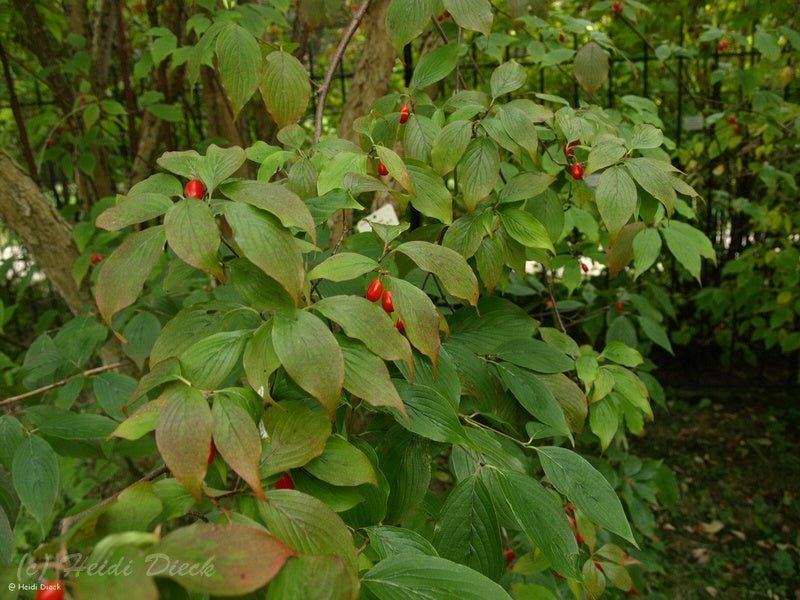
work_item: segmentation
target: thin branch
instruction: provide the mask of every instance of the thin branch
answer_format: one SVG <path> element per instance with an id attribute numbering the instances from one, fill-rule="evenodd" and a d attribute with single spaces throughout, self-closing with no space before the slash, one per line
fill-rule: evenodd
<path id="1" fill-rule="evenodd" d="M 319 142 L 322 132 L 322 121 L 327 95 L 332 81 L 335 75 L 338 65 L 342 58 L 348 44 L 358 27 L 370 4 L 370 0 L 364 0 L 359 8 L 354 15 L 337 47 L 333 58 L 318 92 L 319 98 L 316 109 L 315 122 L 315 143 Z"/>
<path id="2" fill-rule="evenodd" d="M 106 365 L 84 371 L 70 376 L 63 379 L 19 395 L 0 400 L 0 406 L 11 404 L 37 395 L 62 386 L 79 377 L 86 377 L 121 367 L 125 366 L 125 362 L 118 362 Z"/>
<path id="3" fill-rule="evenodd" d="M 14 81 L 5 50 L 2 44 L 0 44 L 0 61 L 2 61 L 2 65 L 7 87 L 11 109 L 18 129 L 20 143 L 22 147 L 23 153 L 28 164 L 29 173 L 34 182 L 40 183 L 37 167 L 33 154 L 29 139 L 25 122 L 16 93 Z"/>

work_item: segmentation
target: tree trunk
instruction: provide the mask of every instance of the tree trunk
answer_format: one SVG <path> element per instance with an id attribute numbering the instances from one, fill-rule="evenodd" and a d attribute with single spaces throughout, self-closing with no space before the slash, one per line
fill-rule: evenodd
<path id="1" fill-rule="evenodd" d="M 72 275 L 72 265 L 79 255 L 71 240 L 71 228 L 37 185 L 13 160 L 5 151 L 0 150 L 0 218 L 31 254 L 36 264 L 73 314 L 78 314 L 86 305 L 94 303 L 87 285 L 77 285 Z M 136 368 L 124 353 L 118 339 L 113 336 L 100 352 L 103 363 L 124 362 L 128 366 L 126 370 L 133 372 Z"/>

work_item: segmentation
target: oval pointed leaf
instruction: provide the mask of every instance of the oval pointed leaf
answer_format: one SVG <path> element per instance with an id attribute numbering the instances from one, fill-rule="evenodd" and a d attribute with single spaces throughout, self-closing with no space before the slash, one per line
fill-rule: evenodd
<path id="1" fill-rule="evenodd" d="M 167 213 L 164 222 L 167 242 L 174 252 L 185 262 L 194 267 L 213 275 L 220 281 L 225 282 L 225 277 L 217 257 L 220 240 L 219 231 L 210 209 L 206 203 L 191 199 L 184 199 L 173 205 Z"/>
<path id="2" fill-rule="evenodd" d="M 546 228 L 541 222 L 528 212 L 521 209 L 511 209 L 500 212 L 501 221 L 505 230 L 509 236 L 526 247 L 533 248 L 547 249 L 554 253 L 556 253 Z"/>
<path id="3" fill-rule="evenodd" d="M 458 57 L 459 43 L 450 43 L 439 47 L 424 55 L 414 69 L 411 83 L 411 87 L 419 89 L 423 89 L 447 77 L 455 68 Z"/>
<path id="4" fill-rule="evenodd" d="M 385 362 L 362 344 L 342 337 L 338 340 L 343 353 L 345 364 L 345 371 L 344 386 L 351 394 L 362 399 L 372 406 L 385 406 L 397 409 L 403 414 L 407 416 L 406 410 L 391 379 Z"/>
<path id="5" fill-rule="evenodd" d="M 310 235 L 312 240 L 316 241 L 316 231 L 312 215 L 305 203 L 293 192 L 277 184 L 261 181 L 240 180 L 223 185 L 220 191 L 234 201 L 247 203 L 267 211 L 271 213 L 278 218 L 284 227 L 297 227 Z"/>
<path id="6" fill-rule="evenodd" d="M 535 374 L 513 365 L 505 364 L 497 364 L 497 370 L 503 382 L 526 411 L 543 423 L 549 426 L 559 434 L 571 438 L 571 433 L 563 411 L 552 393 L 543 382 L 538 379 Z"/>
<path id="7" fill-rule="evenodd" d="M 404 254 L 413 260 L 419 268 L 438 277 L 445 289 L 453 296 L 463 300 L 472 305 L 476 305 L 479 293 L 477 278 L 467 262 L 461 255 L 451 249 L 424 241 L 413 241 L 404 243 L 397 247 L 395 251 Z"/>
<path id="8" fill-rule="evenodd" d="M 406 335 L 411 344 L 431 360 L 435 370 L 438 363 L 438 356 L 441 343 L 439 335 L 439 315 L 435 306 L 426 293 L 412 284 L 401 279 L 393 278 L 387 282 L 387 287 L 393 294 L 394 306 L 399 318 L 403 319 L 406 330 Z"/>
<path id="9" fill-rule="evenodd" d="M 303 310 L 284 311 L 276 315 L 273 328 L 273 344 L 275 352 L 289 376 L 302 388 L 315 398 L 332 414 L 336 411 L 344 379 L 344 360 L 340 349 L 332 333 L 319 318 Z"/>
<path id="10" fill-rule="evenodd" d="M 216 389 L 222 384 L 237 364 L 248 339 L 248 332 L 239 330 L 217 333 L 202 339 L 193 344 L 190 348 L 181 354 L 180 359 L 183 375 L 199 388 L 204 389 Z"/>
<path id="11" fill-rule="evenodd" d="M 432 165 L 437 174 L 444 175 L 453 170 L 460 160 L 470 142 L 472 134 L 472 122 L 465 120 L 455 120 L 438 131 L 433 141 L 431 152 Z"/>
<path id="12" fill-rule="evenodd" d="M 280 128 L 295 122 L 304 114 L 310 98 L 311 90 L 307 71 L 297 58 L 282 49 L 266 55 L 264 72 L 260 84 L 260 88 L 262 96 L 270 113 Z"/>
<path id="13" fill-rule="evenodd" d="M 536 447 L 544 471 L 553 486 L 591 519 L 603 527 L 636 545 L 636 541 L 634 537 L 619 498 L 607 479 L 585 459 L 576 453 L 563 447 Z"/>
<path id="14" fill-rule="evenodd" d="M 301 467 L 323 452 L 330 434 L 331 425 L 326 413 L 317 405 L 307 404 L 301 401 L 291 400 L 282 402 L 266 411 L 263 420 L 268 436 L 266 441 L 262 460 L 261 473 L 262 478 L 290 469 Z"/>
<path id="15" fill-rule="evenodd" d="M 609 69 L 609 62 L 607 53 L 600 45 L 595 42 L 589 42 L 580 49 L 575 56 L 573 66 L 576 79 L 581 87 L 591 96 L 604 84 L 608 77 Z"/>
<path id="16" fill-rule="evenodd" d="M 500 158 L 497 147 L 492 140 L 485 136 L 473 140 L 469 143 L 459 164 L 460 184 L 464 202 L 469 212 L 473 211 L 479 202 L 484 199 L 492 192 L 499 176 Z"/>
<path id="17" fill-rule="evenodd" d="M 223 86 L 233 106 L 233 118 L 235 119 L 244 105 L 248 102 L 258 87 L 261 62 L 261 54 L 259 46 L 252 34 L 246 29 L 238 25 L 229 23 L 219 34 L 216 40 L 216 53 Z"/>
<path id="18" fill-rule="evenodd" d="M 354 279 L 374 270 L 378 268 L 379 264 L 375 260 L 363 255 L 351 252 L 342 252 L 331 256 L 315 267 L 308 274 L 309 280 L 318 279 L 326 279 L 332 281 L 345 281 Z"/>
<path id="19" fill-rule="evenodd" d="M 297 555 L 294 550 L 263 529 L 236 523 L 225 525 L 200 523 L 172 531 L 151 549 L 151 572 L 161 567 L 163 576 L 169 576 L 189 591 L 224 597 L 242 596 L 263 587 L 275 577 L 289 558 Z M 178 570 L 175 565 L 189 565 L 196 568 Z"/>
<path id="20" fill-rule="evenodd" d="M 514 60 L 503 63 L 491 74 L 490 85 L 492 96 L 496 98 L 502 95 L 515 91 L 524 85 L 527 77 L 525 69 Z"/>
<path id="21" fill-rule="evenodd" d="M 156 427 L 156 442 L 160 453 L 170 471 L 197 500 L 202 497 L 202 484 L 207 468 L 207 460 L 212 437 L 212 416 L 207 402 L 198 389 L 177 385 L 166 401 L 158 419 Z"/>
<path id="22" fill-rule="evenodd" d="M 120 310 L 134 303 L 140 294 L 149 275 L 162 253 L 166 238 L 163 226 L 156 226 L 143 231 L 131 233 L 114 252 L 103 262 L 95 291 L 95 296 L 99 311 L 104 321 L 110 325 L 113 315 Z"/>
<path id="23" fill-rule="evenodd" d="M 377 475 L 369 458 L 360 450 L 339 436 L 330 436 L 322 454 L 305 465 L 305 469 L 319 479 L 336 486 L 355 486 L 365 484 L 378 485 Z"/>
<path id="24" fill-rule="evenodd" d="M 596 190 L 596 203 L 601 216 L 608 230 L 612 240 L 616 237 L 622 228 L 630 219 L 636 210 L 637 198 L 636 187 L 633 180 L 621 166 L 610 168 L 603 172 Z"/>
<path id="25" fill-rule="evenodd" d="M 150 192 L 144 192 L 125 197 L 117 204 L 107 209 L 97 217 L 95 223 L 97 227 L 110 231 L 116 231 L 130 225 L 144 222 L 161 216 L 173 206 L 172 201 L 165 194 Z"/>
<path id="26" fill-rule="evenodd" d="M 402 52 L 404 46 L 420 35 L 429 23 L 434 11 L 435 4 L 434 0 L 392 0 L 387 10 L 386 17 L 386 29 L 397 51 Z"/>
<path id="27" fill-rule="evenodd" d="M 450 12 L 455 22 L 462 28 L 480 32 L 487 36 L 490 34 L 493 21 L 493 16 L 491 4 L 488 0 L 444 0 L 443 4 L 446 10 Z"/>
<path id="28" fill-rule="evenodd" d="M 410 199 L 412 206 L 424 215 L 438 220 L 446 224 L 452 223 L 452 196 L 441 178 L 426 165 L 418 163 L 407 165 L 408 173 L 414 188 L 414 194 Z"/>
<path id="29" fill-rule="evenodd" d="M 304 555 L 289 559 L 278 575 L 272 582 L 267 591 L 266 600 L 296 600 L 300 599 L 309 600 L 357 600 L 359 596 L 358 583 L 347 571 L 341 559 L 335 555 L 327 554 L 318 555 Z"/>
<path id="30" fill-rule="evenodd" d="M 259 466 L 261 451 L 261 438 L 257 427 L 253 419 L 240 403 L 225 395 L 216 395 L 212 411 L 214 444 L 222 457 L 228 465 L 249 484 L 259 498 L 264 498 L 259 472 Z"/>
<path id="31" fill-rule="evenodd" d="M 50 445 L 43 439 L 37 436 L 30 436 L 19 444 L 14 454 L 11 470 L 14 489 L 21 503 L 30 513 L 44 530 L 53 510 L 58 493 L 59 483 L 59 467 L 56 455 Z"/>
<path id="32" fill-rule="evenodd" d="M 273 217 L 248 204 L 234 203 L 225 204 L 224 211 L 227 219 L 232 228 L 235 240 L 246 257 L 266 274 L 280 283 L 293 299 L 297 299 L 302 288 L 304 277 L 302 256 L 292 235 L 277 223 Z"/>
<path id="33" fill-rule="evenodd" d="M 197 166 L 197 174 L 206 186 L 209 195 L 224 181 L 236 173 L 246 160 L 246 155 L 243 149 L 239 147 L 222 148 L 212 143 L 206 151 L 206 155 L 199 160 Z"/>

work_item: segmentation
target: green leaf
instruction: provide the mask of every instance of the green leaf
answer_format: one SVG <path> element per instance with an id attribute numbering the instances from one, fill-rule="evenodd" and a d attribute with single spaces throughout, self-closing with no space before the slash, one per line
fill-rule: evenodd
<path id="1" fill-rule="evenodd" d="M 314 310 L 339 324 L 347 336 L 361 340 L 371 351 L 386 360 L 404 360 L 410 363 L 411 359 L 411 349 L 407 341 L 397 330 L 390 317 L 380 307 L 377 303 L 372 303 L 364 298 L 353 296 L 331 296 L 321 300 L 314 304 Z"/>
<path id="2" fill-rule="evenodd" d="M 313 241 L 316 241 L 316 231 L 312 215 L 304 202 L 293 192 L 278 184 L 259 181 L 240 180 L 225 184 L 221 189 L 223 194 L 235 201 L 250 204 L 271 213 L 278 218 L 283 226 L 287 228 L 296 227 L 309 234 Z"/>
<path id="3" fill-rule="evenodd" d="M 413 187 L 406 167 L 402 159 L 392 150 L 383 146 L 376 145 L 375 150 L 379 159 L 387 169 L 390 175 L 407 191 L 413 194 Z"/>
<path id="4" fill-rule="evenodd" d="M 536 375 L 516 366 L 508 364 L 497 364 L 497 370 L 501 379 L 521 405 L 527 412 L 543 423 L 549 426 L 561 435 L 571 438 L 571 434 L 564 413 L 549 388 L 538 379 Z"/>
<path id="5" fill-rule="evenodd" d="M 263 398 L 270 398 L 270 389 L 269 378 L 280 366 L 280 361 L 275 353 L 272 340 L 272 328 L 274 323 L 271 319 L 258 328 L 245 347 L 243 357 L 243 366 L 249 385 Z"/>
<path id="6" fill-rule="evenodd" d="M 501 587 L 483 575 L 465 566 L 439 557 L 410 554 L 394 555 L 381 561 L 366 573 L 362 580 L 365 590 L 378 600 L 510 600 L 508 593 Z"/>
<path id="7" fill-rule="evenodd" d="M 504 245 L 497 235 L 491 238 L 487 237 L 483 239 L 475 255 L 477 269 L 488 293 L 491 294 L 502 278 L 506 258 Z"/>
<path id="8" fill-rule="evenodd" d="M 224 282 L 225 278 L 217 257 L 220 240 L 220 234 L 215 220 L 208 205 L 195 199 L 184 199 L 171 206 L 165 217 L 164 224 L 167 242 L 174 252 L 185 262 L 192 266 L 215 276 L 219 281 Z"/>
<path id="9" fill-rule="evenodd" d="M 97 545 L 91 555 L 85 557 L 86 564 L 101 565 L 125 565 L 121 568 L 96 569 L 90 572 L 79 570 L 70 577 L 74 584 L 69 590 L 81 600 L 101 597 L 107 600 L 157 600 L 159 596 L 155 583 L 148 573 L 148 565 L 142 550 L 133 545 L 135 540 L 141 540 L 145 543 L 152 543 L 156 536 L 146 533 L 126 532 L 107 536 Z"/>
<path id="10" fill-rule="evenodd" d="M 656 229 L 649 228 L 642 231 L 634 237 L 632 245 L 633 251 L 635 272 L 634 277 L 636 278 L 651 267 L 659 257 L 661 253 L 662 244 L 660 235 Z"/>
<path id="11" fill-rule="evenodd" d="M 511 471 L 497 473 L 497 483 L 508 508 L 520 526 L 522 530 L 541 552 L 555 570 L 564 576 L 574 579 L 579 579 L 579 573 L 577 568 L 578 548 L 573 532 L 560 505 L 548 491 L 537 481 L 531 477 Z"/>
<path id="12" fill-rule="evenodd" d="M 414 189 L 414 194 L 410 199 L 412 206 L 422 214 L 448 224 L 452 223 L 452 195 L 440 177 L 429 167 L 421 163 L 407 164 L 408 174 Z"/>
<path id="13" fill-rule="evenodd" d="M 476 305 L 479 294 L 477 278 L 465 259 L 459 254 L 451 249 L 424 241 L 410 241 L 400 245 L 394 250 L 406 255 L 414 261 L 420 269 L 433 274 L 438 277 L 445 289 L 453 296 L 463 300 L 472 305 Z"/>
<path id="14" fill-rule="evenodd" d="M 6 470 L 10 472 L 14 454 L 17 448 L 24 438 L 24 430 L 22 424 L 14 416 L 8 415 L 2 415 L 0 418 L 0 463 Z"/>
<path id="15" fill-rule="evenodd" d="M 102 212 L 95 221 L 96 226 L 107 231 L 117 231 L 130 225 L 144 222 L 159 217 L 169 210 L 173 204 L 169 197 L 161 193 L 143 192 L 134 195 L 130 193 L 127 197 L 117 196 L 118 200 L 122 199 L 118 203 Z"/>
<path id="16" fill-rule="evenodd" d="M 701 256 L 716 262 L 716 255 L 710 241 L 702 232 L 687 224 L 673 220 L 661 231 L 668 248 L 673 255 L 689 272 L 695 278 L 700 282 Z"/>
<path id="17" fill-rule="evenodd" d="M 198 172 L 199 164 L 203 158 L 194 150 L 183 151 L 167 152 L 157 159 L 157 164 L 164 169 L 185 178 L 189 179 L 198 178 Z"/>
<path id="18" fill-rule="evenodd" d="M 469 445 L 469 441 L 462 426 L 459 421 L 455 408 L 436 388 L 426 385 L 414 385 L 395 380 L 395 385 L 406 407 L 411 423 L 398 419 L 400 424 L 410 431 L 425 438 L 441 442 Z"/>
<path id="19" fill-rule="evenodd" d="M 450 12 L 455 22 L 462 28 L 483 33 L 484 35 L 489 36 L 492 27 L 493 19 L 492 7 L 488 0 L 443 0 L 444 8 Z"/>
<path id="20" fill-rule="evenodd" d="M 619 340 L 611 340 L 603 351 L 600 357 L 629 367 L 635 367 L 643 363 L 643 359 L 641 355 L 638 351 Z"/>
<path id="21" fill-rule="evenodd" d="M 54 410 L 39 426 L 39 431 L 46 436 L 63 439 L 82 440 L 97 440 L 107 438 L 115 429 L 118 423 L 101 415 L 69 412 L 69 411 Z"/>
<path id="22" fill-rule="evenodd" d="M 509 104 L 501 107 L 499 111 L 499 119 L 508 135 L 517 145 L 525 150 L 532 161 L 537 161 L 538 136 L 533 123 L 529 116 L 522 110 L 514 105 Z"/>
<path id="23" fill-rule="evenodd" d="M 427 556 L 438 556 L 436 550 L 430 542 L 419 534 L 412 530 L 383 525 L 365 528 L 370 541 L 370 547 L 382 561 L 393 556 L 404 554 Z"/>
<path id="24" fill-rule="evenodd" d="M 14 546 L 13 531 L 6 515 L 5 511 L 0 508 L 0 564 L 6 565 L 11 563 L 14 550 Z"/>
<path id="25" fill-rule="evenodd" d="M 224 525 L 205 523 L 199 523 L 167 533 L 152 549 L 153 555 L 164 554 L 164 559 L 155 559 L 151 564 L 151 572 L 159 568 L 156 563 L 160 562 L 163 571 L 159 574 L 172 578 L 189 591 L 225 597 L 240 596 L 254 591 L 264 586 L 275 577 L 289 558 L 296 555 L 294 550 L 263 529 L 236 523 Z M 176 569 L 174 565 L 192 565 L 194 569 Z"/>
<path id="26" fill-rule="evenodd" d="M 539 373 L 562 373 L 574 369 L 574 361 L 561 351 L 542 341 L 533 339 L 516 339 L 500 346 L 493 352 L 498 358 L 511 363 Z"/>
<path id="27" fill-rule="evenodd" d="M 441 557 L 469 567 L 496 581 L 502 573 L 504 564 L 498 519 L 489 493 L 481 479 L 474 475 L 463 480 L 448 494 L 447 499 L 440 513 L 434 537 L 433 543 Z"/>
<path id="28" fill-rule="evenodd" d="M 573 66 L 576 79 L 581 87 L 590 97 L 608 80 L 609 67 L 608 54 L 600 45 L 593 41 L 583 46 L 577 53 L 574 60 Z"/>
<path id="29" fill-rule="evenodd" d="M 212 410 L 214 444 L 224 460 L 254 491 L 257 497 L 264 498 L 264 494 L 260 478 L 259 469 L 261 450 L 261 439 L 257 426 L 250 415 L 241 404 L 229 396 L 220 394 L 215 397 Z"/>
<path id="30" fill-rule="evenodd" d="M 753 37 L 753 45 L 768 61 L 777 61 L 780 57 L 781 51 L 777 41 L 773 35 L 765 31 L 759 27 Z"/>
<path id="31" fill-rule="evenodd" d="M 635 180 L 643 189 L 661 202 L 671 215 L 676 201 L 676 193 L 671 181 L 673 177 L 670 172 L 672 167 L 669 163 L 665 163 L 648 158 L 635 158 L 626 160 L 624 164 Z"/>
<path id="32" fill-rule="evenodd" d="M 492 72 L 490 82 L 491 94 L 495 98 L 514 91 L 524 86 L 527 76 L 525 69 L 515 61 L 511 60 L 502 64 Z"/>
<path id="33" fill-rule="evenodd" d="M 438 47 L 424 55 L 414 69 L 411 83 L 411 87 L 419 89 L 423 89 L 447 77 L 455 68 L 458 58 L 459 44 L 455 42 Z"/>
<path id="34" fill-rule="evenodd" d="M 207 188 L 209 195 L 224 181 L 233 175 L 245 163 L 246 155 L 243 149 L 239 147 L 222 148 L 214 144 L 210 144 L 206 151 L 206 155 L 199 160 L 197 166 L 197 174 Z"/>
<path id="35" fill-rule="evenodd" d="M 170 471 L 199 502 L 202 495 L 202 484 L 207 468 L 207 460 L 212 437 L 212 415 L 207 402 L 199 390 L 184 386 L 175 386 L 172 393 L 166 397 L 166 402 L 159 416 L 156 427 L 156 442 L 160 453 Z"/>
<path id="36" fill-rule="evenodd" d="M 224 205 L 224 213 L 233 231 L 234 238 L 245 256 L 266 274 L 280 283 L 294 300 L 298 298 L 303 285 L 304 274 L 302 255 L 292 235 L 277 223 L 274 217 L 252 206 L 233 202 Z"/>
<path id="37" fill-rule="evenodd" d="M 258 502 L 259 511 L 262 519 L 271 533 L 303 555 L 334 554 L 340 558 L 351 575 L 355 578 L 357 571 L 357 554 L 350 532 L 340 517 L 325 504 L 316 498 L 294 490 L 276 490 L 269 493 L 269 500 Z"/>
<path id="38" fill-rule="evenodd" d="M 640 123 L 634 126 L 632 136 L 627 145 L 629 149 L 651 149 L 658 148 L 663 142 L 663 133 L 651 124 Z"/>
<path id="39" fill-rule="evenodd" d="M 280 128 L 297 121 L 304 113 L 308 105 L 311 93 L 311 89 L 307 71 L 301 62 L 291 54 L 281 49 L 267 55 L 263 74 L 260 85 L 260 90 L 268 110 Z"/>
<path id="40" fill-rule="evenodd" d="M 233 106 L 233 119 L 237 117 L 242 108 L 250 99 L 258 87 L 261 63 L 261 52 L 258 44 L 251 33 L 243 27 L 229 22 L 216 38 L 216 52 L 222 84 Z"/>
<path id="41" fill-rule="evenodd" d="M 269 586 L 265 600 L 355 600 L 359 597 L 357 581 L 347 572 L 341 559 L 334 555 L 328 554 L 319 555 L 303 555 L 289 559 L 286 564 Z"/>
<path id="42" fill-rule="evenodd" d="M 372 406 L 385 406 L 394 408 L 407 416 L 406 410 L 390 377 L 386 364 L 362 344 L 340 337 L 339 342 L 344 358 L 345 369 L 344 386 L 351 394 L 364 400 Z"/>
<path id="43" fill-rule="evenodd" d="M 333 485 L 342 486 L 356 486 L 364 484 L 378 485 L 377 475 L 368 457 L 362 452 L 343 438 L 331 435 L 322 454 L 305 465 L 305 469 L 319 479 Z"/>
<path id="44" fill-rule="evenodd" d="M 546 229 L 542 223 L 532 215 L 526 211 L 513 208 L 504 210 L 500 214 L 501 221 L 505 230 L 511 238 L 517 241 L 526 247 L 533 248 L 545 249 L 555 253 L 555 250 Z"/>
<path id="45" fill-rule="evenodd" d="M 441 343 L 439 335 L 439 315 L 434 305 L 428 296 L 423 290 L 404 280 L 396 278 L 391 278 L 385 283 L 388 290 L 392 292 L 395 309 L 399 318 L 403 319 L 406 331 L 406 335 L 411 344 L 431 360 L 435 369 L 438 364 L 438 356 Z"/>
<path id="46" fill-rule="evenodd" d="M 630 219 L 636 210 L 637 198 L 636 188 L 632 179 L 622 167 L 617 166 L 610 168 L 603 172 L 596 190 L 596 201 L 598 209 L 612 239 L 616 238 L 622 228 Z"/>
<path id="47" fill-rule="evenodd" d="M 342 252 L 329 257 L 312 269 L 308 274 L 308 280 L 319 279 L 325 279 L 338 282 L 342 281 L 346 281 L 354 279 L 379 268 L 379 264 L 373 259 L 363 255 L 351 252 Z"/>
<path id="48" fill-rule="evenodd" d="M 648 317 L 639 316 L 637 319 L 642 330 L 649 339 L 662 348 L 673 354 L 674 354 L 667 332 L 663 327 Z"/>
<path id="49" fill-rule="evenodd" d="M 391 0 L 386 15 L 386 29 L 397 51 L 401 53 L 405 45 L 419 36 L 430 22 L 434 10 L 435 4 L 433 0 Z"/>
<path id="50" fill-rule="evenodd" d="M 261 463 L 261 478 L 293 468 L 300 468 L 323 452 L 330 434 L 331 426 L 327 414 L 318 406 L 294 400 L 284 401 L 266 411 L 263 420 L 268 436 L 266 440 Z"/>
<path id="51" fill-rule="evenodd" d="M 517 202 L 538 196 L 546 191 L 551 184 L 555 181 L 554 177 L 543 172 L 523 172 L 510 179 L 500 192 L 499 197 L 499 203 L 508 203 Z"/>
<path id="52" fill-rule="evenodd" d="M 119 247 L 103 262 L 95 291 L 95 297 L 102 319 L 110 325 L 113 314 L 135 302 L 142 290 L 149 275 L 162 253 L 166 239 L 163 225 L 129 234 Z"/>
<path id="53" fill-rule="evenodd" d="M 303 310 L 281 311 L 275 316 L 272 336 L 275 352 L 289 376 L 302 388 L 315 398 L 332 414 L 337 409 L 344 379 L 344 362 L 341 350 L 332 333 L 319 318 Z"/>
<path id="54" fill-rule="evenodd" d="M 455 120 L 438 131 L 433 141 L 431 152 L 432 165 L 437 174 L 444 175 L 453 170 L 463 155 L 470 142 L 472 134 L 472 122 L 465 120 Z"/>
<path id="55" fill-rule="evenodd" d="M 30 436 L 19 444 L 14 454 L 11 470 L 14 489 L 21 503 L 36 520 L 44 531 L 53 511 L 58 494 L 59 484 L 59 467 L 56 454 L 48 443 L 38 436 Z"/>
<path id="56" fill-rule="evenodd" d="M 606 478 L 585 459 L 576 453 L 564 448 L 548 446 L 536 448 L 543 468 L 549 480 L 555 488 L 591 519 L 606 529 L 637 545 L 629 525 L 618 496 Z"/>
<path id="57" fill-rule="evenodd" d="M 294 304 L 293 300 L 286 290 L 275 280 L 263 273 L 258 267 L 248 260 L 243 258 L 239 258 L 227 263 L 230 281 L 244 301 L 246 305 L 259 311 L 274 310 L 280 308 L 292 308 Z"/>
<path id="58" fill-rule="evenodd" d="M 610 397 L 606 397 L 592 404 L 589 417 L 591 430 L 600 440 L 602 450 L 607 449 L 617 432 L 619 425 L 619 419 L 616 410 L 612 404 Z"/>
<path id="59" fill-rule="evenodd" d="M 158 419 L 161 411 L 165 405 L 168 392 L 166 391 L 158 398 L 140 406 L 129 416 L 121 423 L 117 427 L 110 435 L 110 437 L 117 437 L 129 440 L 135 440 L 140 438 L 151 431 L 155 430 Z"/>
<path id="60" fill-rule="evenodd" d="M 216 333 L 198 341 L 180 356 L 183 375 L 197 387 L 203 389 L 215 389 L 221 386 L 238 362 L 248 339 L 247 332 L 240 330 Z"/>
<path id="61" fill-rule="evenodd" d="M 472 140 L 468 145 L 459 163 L 460 186 L 464 202 L 469 212 L 473 212 L 479 202 L 487 197 L 493 190 L 499 176 L 500 158 L 497 147 L 492 140 L 485 136 Z"/>
<path id="62" fill-rule="evenodd" d="M 626 148 L 616 141 L 611 141 L 607 142 L 602 142 L 592 147 L 587 160 L 586 171 L 587 175 L 616 164 L 626 153 Z"/>

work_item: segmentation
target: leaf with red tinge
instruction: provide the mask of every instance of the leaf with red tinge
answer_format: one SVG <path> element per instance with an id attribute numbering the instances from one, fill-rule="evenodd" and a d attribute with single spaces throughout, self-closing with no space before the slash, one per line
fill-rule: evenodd
<path id="1" fill-rule="evenodd" d="M 190 591 L 225 597 L 241 596 L 261 588 L 275 577 L 289 558 L 298 555 L 294 550 L 263 529 L 241 524 L 222 525 L 212 524 L 196 524 L 173 531 L 166 536 L 151 550 L 151 572 L 157 569 L 160 561 L 164 576 L 169 576 Z M 177 569 L 165 570 L 167 561 L 172 565 L 187 565 L 193 569 L 184 569 L 185 574 L 177 574 Z"/>
<path id="2" fill-rule="evenodd" d="M 213 275 L 221 282 L 225 282 L 225 276 L 217 257 L 220 240 L 219 230 L 209 207 L 205 202 L 199 202 L 193 199 L 184 199 L 175 204 L 167 211 L 164 222 L 167 239 L 170 247 L 183 261 L 192 266 Z"/>
<path id="3" fill-rule="evenodd" d="M 259 465 L 261 453 L 261 438 L 257 427 L 253 419 L 241 405 L 230 397 L 219 395 L 215 397 L 212 411 L 213 423 L 213 438 L 217 449 L 227 464 L 251 486 L 259 498 L 263 498 L 264 494 L 259 473 Z"/>
<path id="4" fill-rule="evenodd" d="M 114 314 L 137 300 L 151 271 L 160 257 L 166 240 L 164 226 L 156 226 L 148 229 L 130 234 L 116 250 L 106 259 L 101 267 L 95 292 L 96 301 L 103 320 L 110 325 Z"/>
<path id="5" fill-rule="evenodd" d="M 633 240 L 646 226 L 641 222 L 627 224 L 622 227 L 619 234 L 613 244 L 606 249 L 609 273 L 610 278 L 616 277 L 633 259 Z"/>
<path id="6" fill-rule="evenodd" d="M 433 303 L 424 291 L 408 282 L 397 278 L 392 278 L 386 282 L 388 287 L 392 292 L 395 308 L 399 316 L 403 319 L 406 335 L 411 343 L 415 347 L 432 361 L 435 370 L 438 365 L 438 357 L 441 344 L 439 333 L 439 315 Z"/>
<path id="7" fill-rule="evenodd" d="M 188 387 L 176 387 L 173 393 L 166 400 L 156 426 L 156 441 L 160 453 L 171 472 L 198 501 L 202 496 L 202 482 L 206 473 L 208 452 L 212 437 L 212 416 L 207 401 L 197 389 Z"/>

